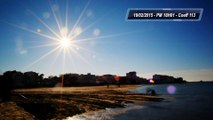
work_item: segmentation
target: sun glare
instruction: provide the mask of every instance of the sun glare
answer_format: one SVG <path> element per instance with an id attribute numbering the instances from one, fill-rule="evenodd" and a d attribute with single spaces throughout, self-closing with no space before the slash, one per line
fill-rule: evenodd
<path id="1" fill-rule="evenodd" d="M 62 38 L 59 42 L 60 46 L 63 48 L 67 48 L 71 47 L 71 40 L 69 38 L 65 37 L 66 38 Z"/>
<path id="2" fill-rule="evenodd" d="M 91 0 L 89 0 L 83 8 L 74 24 L 71 26 L 70 24 L 71 20 L 69 20 L 69 5 L 68 0 L 67 1 L 66 6 L 66 10 L 61 12 L 64 12 L 65 16 L 64 17 L 66 18 L 62 18 L 59 11 L 59 6 L 52 3 L 49 3 L 50 8 L 50 12 L 44 13 L 44 18 L 40 17 L 41 16 L 36 15 L 36 13 L 29 9 L 28 8 L 29 12 L 45 29 L 38 28 L 34 29 L 23 26 L 17 25 L 18 24 L 9 23 L 9 24 L 26 31 L 31 33 L 42 37 L 50 41 L 49 43 L 45 43 L 40 45 L 31 47 L 31 48 L 46 47 L 54 47 L 53 49 L 44 54 L 40 57 L 24 68 L 25 69 L 27 69 L 50 55 L 54 53 L 58 53 L 56 55 L 57 58 L 61 53 L 63 55 L 62 60 L 62 70 L 64 73 L 64 66 L 66 61 L 65 59 L 73 57 L 75 55 L 79 58 L 84 62 L 90 65 L 86 59 L 82 56 L 81 56 L 79 48 L 87 52 L 91 52 L 91 54 L 94 54 L 94 51 L 89 50 L 81 46 L 80 47 L 81 43 L 86 43 L 84 42 L 92 43 L 88 41 L 91 41 L 106 38 L 114 37 L 128 34 L 133 32 L 124 33 L 112 34 L 101 36 L 100 35 L 101 32 L 100 29 L 96 27 L 91 37 L 85 37 L 87 38 L 82 37 L 83 33 L 85 33 L 89 30 L 104 18 L 107 14 L 107 13 L 87 26 L 82 26 L 84 15 L 86 15 L 87 9 L 89 5 L 90 1 Z M 51 18 L 56 22 L 52 26 L 48 25 L 47 20 L 51 19 Z M 45 32 L 47 30 L 51 33 L 49 34 Z M 54 30 L 53 28 L 54 26 L 58 27 Z M 81 36 L 82 38 L 80 39 L 77 37 Z M 49 16 L 51 15 L 52 17 Z M 96 55 L 91 55 L 94 56 Z"/>

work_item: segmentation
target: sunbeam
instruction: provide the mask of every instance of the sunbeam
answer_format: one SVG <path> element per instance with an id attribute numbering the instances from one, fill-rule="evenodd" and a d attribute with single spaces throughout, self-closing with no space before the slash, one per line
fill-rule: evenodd
<path id="1" fill-rule="evenodd" d="M 106 35 L 104 36 L 94 37 L 88 38 L 78 39 L 74 42 L 83 42 L 90 41 L 98 39 L 108 38 L 120 36 L 131 34 L 139 32 L 142 32 L 140 31 L 131 31 L 133 32 L 128 32 L 113 34 Z"/>
<path id="2" fill-rule="evenodd" d="M 54 17 L 54 19 L 57 25 L 59 30 L 61 29 L 60 23 L 58 19 L 54 10 L 53 11 L 53 7 L 50 1 L 49 2 L 50 8 Z"/>
<path id="3" fill-rule="evenodd" d="M 33 62 L 26 67 L 24 68 L 26 69 L 32 66 L 40 61 L 48 56 L 54 52 L 61 47 L 59 47 L 59 46 L 55 48 L 43 55 Z"/>
<path id="4" fill-rule="evenodd" d="M 105 17 L 112 12 L 108 12 L 99 17 L 95 20 L 90 23 L 89 23 L 84 27 L 82 23 L 82 20 L 88 20 L 84 17 L 91 1 L 92 0 L 88 0 L 82 8 L 81 12 L 80 12 L 78 17 L 77 15 L 77 20 L 73 23 L 70 22 L 70 8 L 69 4 L 72 3 L 67 0 L 64 7 L 66 9 L 62 12 L 64 12 L 64 16 L 59 14 L 62 10 L 61 9 L 59 13 L 59 4 L 55 3 L 54 2 L 49 0 L 48 2 L 49 6 L 49 10 L 51 11 L 52 18 L 54 22 L 52 23 L 48 21 L 45 21 L 31 10 L 27 9 L 30 13 L 36 20 L 36 21 L 42 25 L 45 29 L 36 28 L 36 30 L 35 30 L 31 28 L 14 24 L 10 23 L 7 23 L 13 26 L 41 37 L 46 38 L 43 40 L 50 40 L 45 43 L 29 47 L 26 47 L 26 49 L 43 48 L 48 47 L 52 47 L 52 49 L 34 61 L 29 64 L 25 69 L 27 69 L 41 61 L 45 58 L 52 54 L 56 56 L 54 60 L 52 61 L 56 61 L 59 57 L 59 55 L 62 55 L 61 60 L 62 70 L 62 74 L 66 73 L 65 72 L 65 67 L 70 63 L 67 63 L 68 59 L 71 61 L 72 65 L 75 66 L 74 59 L 74 58 L 78 58 L 81 61 L 87 64 L 90 68 L 94 68 L 94 66 L 80 53 L 84 51 L 90 54 L 87 55 L 93 54 L 97 54 L 97 52 L 90 49 L 84 47 L 82 44 L 86 44 L 90 43 L 90 41 L 100 40 L 101 39 L 121 36 L 130 34 L 138 32 L 142 32 L 140 31 L 136 31 L 113 34 L 105 35 L 100 35 L 100 29 L 97 34 L 92 33 L 90 37 L 84 37 L 84 33 L 85 33 L 98 23 L 102 21 L 104 17 Z M 46 33 L 46 29 L 51 33 Z M 70 27 L 71 25 L 72 23 L 72 27 Z M 46 19 L 47 20 L 51 18 Z M 79 39 L 76 38 L 79 37 Z M 52 29 L 55 28 L 57 29 Z"/>
<path id="5" fill-rule="evenodd" d="M 88 0 L 88 1 L 81 13 L 78 18 L 72 29 L 68 35 L 68 37 L 71 37 L 74 31 L 78 25 L 80 21 L 86 10 L 89 5 L 90 1 L 91 0 Z"/>
<path id="6" fill-rule="evenodd" d="M 47 47 L 59 45 L 56 43 L 49 43 L 47 44 L 43 44 L 35 46 L 27 47 L 25 48 L 27 49 L 31 49 L 38 48 Z"/>
<path id="7" fill-rule="evenodd" d="M 105 14 L 90 24 L 85 27 L 82 31 L 82 33 L 85 32 L 90 28 L 99 22 L 110 13 L 111 13 L 111 11 L 106 13 Z M 71 37 L 73 38 L 71 39 L 75 39 L 77 36 L 77 35 L 75 35 Z"/>
<path id="8" fill-rule="evenodd" d="M 43 20 L 30 10 L 28 11 L 41 23 L 50 31 L 58 38 L 60 39 L 62 37 L 54 31 L 50 26 L 46 24 Z"/>
<path id="9" fill-rule="evenodd" d="M 69 28 L 68 24 L 68 20 L 69 10 L 69 1 L 67 0 L 66 3 L 66 12 L 65 10 L 66 14 L 65 23 L 66 28 Z"/>
<path id="10" fill-rule="evenodd" d="M 46 34 L 41 33 L 33 30 L 26 27 L 17 25 L 12 23 L 6 22 L 8 24 L 15 27 L 26 31 L 40 36 L 43 37 L 48 38 L 48 40 L 59 41 L 59 39 L 52 37 Z"/>

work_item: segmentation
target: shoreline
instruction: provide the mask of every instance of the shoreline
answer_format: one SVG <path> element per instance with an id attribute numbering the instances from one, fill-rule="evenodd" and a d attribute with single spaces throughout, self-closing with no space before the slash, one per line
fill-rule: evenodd
<path id="1" fill-rule="evenodd" d="M 142 86 L 138 85 L 124 85 L 120 87 L 115 86 L 111 86 L 108 88 L 105 86 L 76 87 L 58 88 L 44 88 L 24 89 L 20 89 L 14 90 L 11 101 L 15 103 L 26 111 L 34 116 L 38 119 L 66 119 L 67 117 L 71 117 L 75 115 L 85 113 L 94 112 L 108 108 L 121 108 L 125 107 L 125 103 L 131 103 L 147 101 L 154 101 L 158 102 L 164 99 L 157 96 L 152 96 L 139 93 L 129 92 L 131 90 Z"/>

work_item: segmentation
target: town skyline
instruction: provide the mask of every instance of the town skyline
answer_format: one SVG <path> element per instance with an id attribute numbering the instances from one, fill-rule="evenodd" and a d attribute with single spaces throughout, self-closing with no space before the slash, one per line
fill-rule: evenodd
<path id="1" fill-rule="evenodd" d="M 166 75 L 162 75 L 154 74 L 152 78 L 150 79 L 145 78 L 137 76 L 137 72 L 136 71 L 132 71 L 128 72 L 125 76 L 113 75 L 111 74 L 97 75 L 89 73 L 85 74 L 69 73 L 62 74 L 58 76 L 54 76 L 44 77 L 44 74 L 35 72 L 34 71 L 30 71 L 22 73 L 22 72 L 13 70 L 15 71 L 8 71 L 4 72 L 4 74 L 0 76 L 1 85 L 11 86 L 13 88 L 28 88 L 49 87 L 67 87 L 88 86 L 102 86 L 106 85 L 108 87 L 111 85 L 116 85 L 119 87 L 122 85 L 132 85 L 153 84 L 171 84 L 180 83 L 184 83 L 188 82 L 181 77 L 180 77 L 174 78 L 176 77 Z M 201 81 L 199 82 L 203 82 L 205 81 Z"/>

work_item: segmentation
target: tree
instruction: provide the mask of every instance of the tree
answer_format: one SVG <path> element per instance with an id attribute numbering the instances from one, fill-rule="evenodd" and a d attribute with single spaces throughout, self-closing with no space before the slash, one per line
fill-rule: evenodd
<path id="1" fill-rule="evenodd" d="M 2 77 L 1 75 L 0 81 L 0 85 L 1 83 L 0 88 L 0 92 L 1 90 L 0 95 L 1 93 L 0 97 L 1 97 L 3 101 L 9 101 L 11 96 L 12 89 L 14 88 L 14 82 L 17 72 L 18 71 L 8 71 L 4 73 Z"/>

